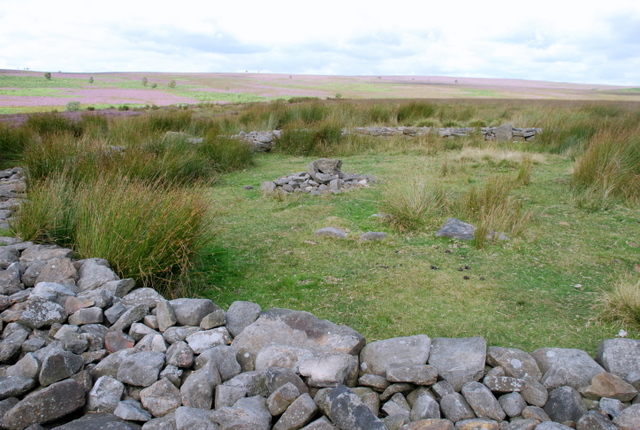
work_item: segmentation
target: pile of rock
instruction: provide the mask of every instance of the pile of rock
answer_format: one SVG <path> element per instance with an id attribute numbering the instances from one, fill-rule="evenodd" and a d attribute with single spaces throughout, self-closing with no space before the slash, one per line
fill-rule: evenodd
<path id="1" fill-rule="evenodd" d="M 24 243 L 12 238 L 1 238 L 0 256 L 0 324 L 4 325 L 0 345 L 0 425 L 9 430 L 42 428 L 39 424 L 58 429 L 269 429 L 289 430 L 454 429 L 549 430 L 640 429 L 640 359 L 640 340 L 610 339 L 601 343 L 595 360 L 581 350 L 545 347 L 529 354 L 516 348 L 487 347 L 484 338 L 436 338 L 420 335 L 366 343 L 364 337 L 349 327 L 336 325 L 305 312 L 274 308 L 264 311 L 254 302 L 234 302 L 226 312 L 208 299 L 166 299 L 151 288 L 135 288 L 132 279 L 119 279 L 104 259 L 74 260 L 70 249 Z"/>
<path id="2" fill-rule="evenodd" d="M 516 128 L 511 125 L 513 124 L 507 124 L 497 127 L 485 127 L 481 128 L 481 132 L 485 139 L 486 140 L 495 140 L 500 142 L 521 141 L 525 141 L 529 142 L 534 140 L 536 136 L 542 132 L 542 128 Z"/>
<path id="3" fill-rule="evenodd" d="M 343 191 L 359 187 L 367 187 L 370 183 L 374 182 L 374 178 L 366 175 L 347 173 L 341 171 L 342 161 L 338 159 L 330 159 L 322 158 L 309 163 L 307 167 L 307 171 L 284 176 L 273 181 L 266 181 L 261 184 L 261 191 L 268 193 L 280 192 L 285 194 L 297 192 L 309 193 L 313 195 L 319 195 L 329 193 L 337 194 Z"/>
<path id="4" fill-rule="evenodd" d="M 23 170 L 17 167 L 0 171 L 0 229 L 9 229 L 9 220 L 19 205 L 26 191 Z"/>

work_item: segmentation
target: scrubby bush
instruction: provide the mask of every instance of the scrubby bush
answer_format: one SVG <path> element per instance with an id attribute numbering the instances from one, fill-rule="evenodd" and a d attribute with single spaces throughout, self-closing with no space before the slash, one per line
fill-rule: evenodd
<path id="1" fill-rule="evenodd" d="M 44 75 L 45 79 L 50 80 L 52 79 L 52 76 L 50 72 L 45 72 Z"/>
<path id="2" fill-rule="evenodd" d="M 171 80 L 168 84 L 168 87 L 172 89 L 175 89 L 177 85 L 175 80 Z"/>
<path id="3" fill-rule="evenodd" d="M 80 102 L 76 101 L 71 101 L 66 104 L 66 110 L 69 111 L 79 111 L 80 109 Z"/>

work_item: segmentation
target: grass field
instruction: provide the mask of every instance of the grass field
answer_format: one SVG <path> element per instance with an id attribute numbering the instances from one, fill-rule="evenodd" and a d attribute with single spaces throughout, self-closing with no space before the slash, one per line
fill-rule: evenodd
<path id="1" fill-rule="evenodd" d="M 319 317 L 351 326 L 371 340 L 421 333 L 434 337 L 484 336 L 491 345 L 514 346 L 529 350 L 550 346 L 580 348 L 592 353 L 602 339 L 614 337 L 622 327 L 634 338 L 640 337 L 640 308 L 633 308 L 623 318 L 606 310 L 620 284 L 630 285 L 632 294 L 640 295 L 640 203 L 640 158 L 639 105 L 631 102 L 403 100 L 278 102 L 160 111 L 125 119 L 84 117 L 77 123 L 52 114 L 33 116 L 20 128 L 1 125 L 0 144 L 0 163 L 26 165 L 32 195 L 14 228 L 25 238 L 74 246 L 82 257 L 108 257 L 116 269 L 170 295 L 201 295 L 227 308 L 235 300 L 255 301 L 265 308 L 274 306 L 311 311 Z M 372 125 L 497 125 L 508 122 L 520 127 L 539 126 L 545 130 L 533 143 L 491 143 L 476 137 L 444 140 L 435 135 L 418 138 L 382 138 L 342 136 L 339 128 Z M 263 195 L 258 191 L 261 182 L 304 170 L 307 163 L 318 157 L 340 157 L 345 171 L 376 176 L 374 185 L 336 195 Z M 436 230 L 451 216 L 508 233 L 510 241 L 486 241 L 483 236 L 467 242 L 435 237 Z M 283 137 L 270 154 L 253 154 L 227 134 L 282 127 Z M 400 207 L 399 190 L 419 199 L 436 189 L 441 198 L 411 225 L 399 221 L 402 211 L 414 211 L 414 206 Z M 147 250 L 162 252 L 171 243 L 181 243 L 179 259 L 162 253 L 163 267 L 142 264 L 131 268 L 131 255 L 160 259 Z M 347 240 L 314 236 L 314 230 L 331 226 L 349 231 Z M 205 138 L 201 146 L 163 136 L 166 131 L 180 131 Z M 368 231 L 385 231 L 387 239 L 377 242 L 360 242 L 357 236 Z M 113 239 L 103 240 L 104 232 L 91 226 L 113 225 Z M 172 202 L 172 211 L 164 212 L 152 206 L 153 201 Z M 127 202 L 103 198 L 105 185 Z M 398 209 L 391 220 L 371 216 Z M 134 214 L 130 218 L 117 216 L 125 206 Z M 112 144 L 126 148 L 123 153 L 112 151 Z M 112 246 L 120 240 L 134 247 Z M 425 186 L 417 188 L 414 176 Z"/>

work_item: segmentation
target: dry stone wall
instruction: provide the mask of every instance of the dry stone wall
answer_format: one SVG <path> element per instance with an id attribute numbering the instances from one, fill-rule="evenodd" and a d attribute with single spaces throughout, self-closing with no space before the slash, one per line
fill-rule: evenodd
<path id="1" fill-rule="evenodd" d="M 98 258 L 76 260 L 72 250 L 49 245 L 39 245 L 8 237 L 0 237 L 0 428 L 13 430 L 50 428 L 61 429 L 159 429 L 394 430 L 623 430 L 640 429 L 640 340 L 619 338 L 602 341 L 594 358 L 578 349 L 544 348 L 528 353 L 519 349 L 487 345 L 483 337 L 455 338 L 431 338 L 425 334 L 369 342 L 354 329 L 316 318 L 312 313 L 276 308 L 264 310 L 256 303 L 236 301 L 226 311 L 209 299 L 189 298 L 167 300 L 151 288 L 136 288 L 134 279 L 120 279 L 105 260 Z M 18 181 L 19 170 L 4 179 Z"/>

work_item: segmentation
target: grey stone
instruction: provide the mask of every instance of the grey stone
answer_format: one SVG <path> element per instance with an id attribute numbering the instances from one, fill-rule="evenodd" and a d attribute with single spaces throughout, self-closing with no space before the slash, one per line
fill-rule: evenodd
<path id="1" fill-rule="evenodd" d="M 436 367 L 438 371 L 439 376 L 451 384 L 455 391 L 460 391 L 465 383 L 472 381 L 477 381 L 483 376 L 486 354 L 486 343 L 484 339 L 480 337 L 471 337 L 469 338 L 437 338 L 433 339 L 431 350 L 428 363 Z"/>
<path id="2" fill-rule="evenodd" d="M 183 370 L 173 365 L 170 364 L 165 366 L 165 368 L 160 372 L 159 377 L 160 379 L 165 378 L 171 382 L 178 388 L 180 388 L 182 381 Z"/>
<path id="3" fill-rule="evenodd" d="M 605 340 L 600 344 L 596 355 L 596 360 L 609 372 L 620 377 L 628 383 L 633 384 L 638 390 L 640 387 L 640 362 L 637 358 L 640 354 L 640 340 L 632 339 L 617 338 Z"/>
<path id="4" fill-rule="evenodd" d="M 0 246 L 0 270 L 5 270 L 14 263 L 18 262 L 20 254 L 18 250 L 8 246 Z"/>
<path id="5" fill-rule="evenodd" d="M 180 391 L 169 381 L 165 379 L 161 379 L 140 392 L 140 396 L 141 402 L 145 409 L 149 411 L 154 417 L 162 417 L 174 411 L 180 406 L 182 401 Z"/>
<path id="6" fill-rule="evenodd" d="M 237 387 L 245 390 L 248 396 L 252 397 L 257 396 L 268 397 L 272 390 L 269 390 L 267 383 L 267 376 L 265 371 L 251 371 L 249 372 L 244 372 L 225 382 L 224 385 Z"/>
<path id="7" fill-rule="evenodd" d="M 403 395 L 407 395 L 413 391 L 416 387 L 412 384 L 406 383 L 395 383 L 388 386 L 380 395 L 380 400 L 384 402 L 391 398 L 391 397 L 397 393 L 402 393 Z"/>
<path id="8" fill-rule="evenodd" d="M 476 228 L 472 225 L 455 218 L 448 218 L 446 222 L 436 233 L 436 237 L 449 237 L 461 240 L 473 240 L 475 231 Z"/>
<path id="9" fill-rule="evenodd" d="M 134 349 L 125 349 L 113 353 L 107 356 L 91 369 L 92 376 L 96 379 L 102 376 L 108 375 L 109 376 L 116 376 L 118 372 L 120 365 L 125 358 L 135 353 Z"/>
<path id="10" fill-rule="evenodd" d="M 260 190 L 265 193 L 271 193 L 275 191 L 277 186 L 274 181 L 265 181 L 261 183 Z"/>
<path id="11" fill-rule="evenodd" d="M 40 364 L 39 362 L 33 353 L 26 353 L 17 363 L 10 367 L 6 369 L 5 374 L 7 376 L 20 376 L 32 379 L 37 379 L 39 374 L 40 368 Z"/>
<path id="12" fill-rule="evenodd" d="M 57 258 L 73 258 L 73 253 L 72 249 L 60 248 L 54 245 L 31 245 L 22 252 L 19 260 L 24 263 L 31 263 L 35 261 L 45 261 Z"/>
<path id="13" fill-rule="evenodd" d="M 503 422 L 503 425 L 501 425 L 500 430 L 534 430 L 541 422 L 537 420 L 531 419 L 513 418 L 509 423 Z"/>
<path id="14" fill-rule="evenodd" d="M 165 332 L 168 328 L 173 326 L 177 323 L 177 319 L 174 310 L 169 301 L 162 300 L 157 302 L 156 310 L 156 314 L 158 321 L 158 328 L 161 332 Z"/>
<path id="15" fill-rule="evenodd" d="M 236 358 L 236 353 L 235 349 L 228 345 L 220 345 L 206 350 L 199 355 L 195 361 L 195 366 L 197 370 L 204 365 L 208 360 L 212 360 L 215 362 L 221 377 L 222 381 L 226 381 L 237 375 L 241 372 L 241 367 Z"/>
<path id="16" fill-rule="evenodd" d="M 185 406 L 207 410 L 211 409 L 213 403 L 215 387 L 222 382 L 219 374 L 214 362 L 209 360 L 206 365 L 189 375 L 181 386 L 180 391 L 182 399 L 182 404 Z"/>
<path id="17" fill-rule="evenodd" d="M 135 341 L 139 341 L 146 336 L 150 334 L 154 335 L 159 333 L 155 330 L 154 330 L 147 326 L 141 323 L 133 323 L 130 328 L 128 333 L 130 337 L 134 339 Z"/>
<path id="18" fill-rule="evenodd" d="M 8 398 L 21 396 L 31 390 L 37 383 L 31 378 L 23 376 L 0 376 L 0 401 Z"/>
<path id="19" fill-rule="evenodd" d="M 88 395 L 87 402 L 87 410 L 91 412 L 114 412 L 124 392 L 124 386 L 121 382 L 114 378 L 109 376 L 103 376 L 97 380 Z"/>
<path id="20" fill-rule="evenodd" d="M 595 375 L 605 371 L 606 370 L 599 365 L 584 351 L 575 349 L 555 348 L 543 348 L 535 351 L 531 354 L 538 364 L 539 367 L 543 373 L 542 384 L 549 389 L 555 388 L 561 386 L 570 386 L 577 390 L 588 386 Z"/>
<path id="21" fill-rule="evenodd" d="M 190 335 L 201 330 L 197 327 L 184 327 L 174 326 L 164 330 L 163 337 L 167 343 L 172 344 L 178 341 L 183 341 Z"/>
<path id="22" fill-rule="evenodd" d="M 339 430 L 324 416 L 320 418 L 301 428 L 300 430 Z"/>
<path id="23" fill-rule="evenodd" d="M 29 327 L 37 329 L 44 326 L 49 326 L 55 323 L 63 323 L 67 320 L 67 315 L 62 306 L 38 296 L 34 296 L 29 299 L 25 309 L 18 320 L 19 323 Z"/>
<path id="24" fill-rule="evenodd" d="M 576 430 L 618 430 L 618 427 L 611 422 L 608 417 L 596 411 L 589 411 L 578 420 L 576 424 Z"/>
<path id="25" fill-rule="evenodd" d="M 613 424 L 617 426 L 619 430 L 637 430 L 640 426 L 640 404 L 635 404 L 630 406 L 624 410 L 613 420 Z"/>
<path id="26" fill-rule="evenodd" d="M 572 427 L 567 426 L 556 422 L 547 421 L 547 422 L 540 423 L 535 429 L 536 430 L 572 430 Z"/>
<path id="27" fill-rule="evenodd" d="M 18 263 L 13 263 L 5 270 L 0 270 L 0 295 L 11 295 L 16 293 L 20 291 L 24 288 L 21 282 L 22 272 L 22 266 Z"/>
<path id="28" fill-rule="evenodd" d="M 103 322 L 103 312 L 101 308 L 97 307 L 91 307 L 89 308 L 81 309 L 69 316 L 69 324 L 77 325 L 96 324 Z"/>
<path id="29" fill-rule="evenodd" d="M 235 301 L 230 306 L 226 314 L 226 327 L 230 334 L 234 337 L 238 336 L 245 328 L 257 320 L 263 309 L 258 304 L 244 301 Z"/>
<path id="30" fill-rule="evenodd" d="M 75 287 L 78 276 L 77 272 L 70 258 L 54 258 L 47 261 L 45 265 L 40 269 L 40 273 L 36 279 L 35 283 L 36 285 L 41 282 L 49 282 L 58 283 Z"/>
<path id="31" fill-rule="evenodd" d="M 249 354 L 248 361 L 251 361 L 264 346 L 274 343 L 282 345 L 288 345 L 325 352 L 335 351 L 354 355 L 359 353 L 365 342 L 364 337 L 351 328 L 334 324 L 326 320 L 320 320 L 308 312 L 297 311 L 275 308 L 263 312 L 255 322 L 247 327 L 233 340 L 232 345 L 240 354 Z"/>
<path id="32" fill-rule="evenodd" d="M 371 374 L 364 374 L 358 378 L 358 385 L 361 386 L 371 387 L 379 391 L 384 391 L 390 384 L 385 377 L 377 375 Z"/>
<path id="33" fill-rule="evenodd" d="M 295 430 L 299 429 L 311 421 L 317 410 L 317 407 L 312 398 L 308 394 L 304 393 L 297 398 L 286 410 L 277 421 L 273 427 L 273 430 Z"/>
<path id="34" fill-rule="evenodd" d="M 526 406 L 522 412 L 522 417 L 526 419 L 534 419 L 541 422 L 545 421 L 549 421 L 551 420 L 547 413 L 540 407 L 534 406 Z"/>
<path id="35" fill-rule="evenodd" d="M 62 284 L 54 282 L 39 282 L 35 285 L 30 298 L 37 296 L 64 306 L 65 302 L 69 296 L 75 296 L 75 292 Z"/>
<path id="36" fill-rule="evenodd" d="M 163 417 L 155 418 L 148 421 L 143 425 L 142 430 L 177 430 L 175 420 L 175 413 L 170 413 Z"/>
<path id="37" fill-rule="evenodd" d="M 396 393 L 385 403 L 383 405 L 381 409 L 387 416 L 399 415 L 405 417 L 408 422 L 410 420 L 411 408 L 406 399 L 401 393 Z"/>
<path id="38" fill-rule="evenodd" d="M 9 323 L 6 327 L 3 333 L 4 338 L 0 343 L 0 363 L 6 363 L 12 361 L 20 352 L 22 345 L 26 340 L 30 333 L 30 329 L 23 325 L 18 323 Z"/>
<path id="39" fill-rule="evenodd" d="M 239 399 L 233 407 L 224 407 L 211 413 L 211 420 L 216 423 L 222 426 L 223 429 L 240 429 L 267 430 L 271 429 L 271 415 L 267 409 L 265 399 L 259 396 Z"/>
<path id="40" fill-rule="evenodd" d="M 328 400 L 330 407 L 330 418 L 337 426 L 343 429 L 358 430 L 387 430 L 381 420 L 375 416 L 361 401 L 358 396 L 353 393 L 345 386 L 339 386 L 331 391 L 328 396 Z"/>
<path id="41" fill-rule="evenodd" d="M 118 417 L 124 420 L 131 421 L 145 422 L 149 421 L 152 417 L 142 406 L 140 402 L 132 399 L 128 399 L 119 402 L 113 413 Z"/>
<path id="42" fill-rule="evenodd" d="M 523 390 L 526 384 L 524 380 L 506 376 L 488 376 L 483 379 L 483 384 L 489 388 L 492 392 L 501 393 L 519 392 Z"/>
<path id="43" fill-rule="evenodd" d="M 148 334 L 143 337 L 134 347 L 138 351 L 152 351 L 164 353 L 167 351 L 167 346 L 161 334 Z"/>
<path id="44" fill-rule="evenodd" d="M 376 232 L 371 231 L 364 233 L 359 236 L 359 240 L 364 241 L 376 241 L 385 239 L 387 235 L 383 232 Z"/>
<path id="45" fill-rule="evenodd" d="M 587 412 L 587 411 L 578 392 L 570 386 L 564 386 L 553 389 L 549 394 L 548 403 L 544 406 L 544 410 L 553 421 L 559 422 L 576 421 Z"/>
<path id="46" fill-rule="evenodd" d="M 114 324 L 129 308 L 121 303 L 117 303 L 104 311 L 104 315 L 107 320 L 110 324 Z"/>
<path id="47" fill-rule="evenodd" d="M 207 330 L 225 325 L 226 323 L 226 312 L 220 308 L 209 314 L 205 316 L 202 320 L 199 327 L 203 330 Z"/>
<path id="48" fill-rule="evenodd" d="M 255 370 L 265 370 L 272 367 L 282 367 L 291 369 L 298 373 L 300 363 L 308 359 L 316 357 L 317 353 L 308 348 L 273 343 L 264 347 L 256 354 L 254 366 Z"/>
<path id="49" fill-rule="evenodd" d="M 104 340 L 104 345 L 107 350 L 112 353 L 118 351 L 134 347 L 135 343 L 134 339 L 126 334 L 119 330 L 115 331 L 111 330 L 106 333 Z"/>
<path id="50" fill-rule="evenodd" d="M 412 408 L 410 416 L 411 421 L 416 421 L 424 419 L 441 419 L 440 407 L 437 401 L 427 394 L 422 394 L 424 395 L 419 396 Z"/>
<path id="51" fill-rule="evenodd" d="M 202 319 L 207 315 L 220 308 L 209 299 L 185 298 L 180 299 L 176 299 L 169 302 L 174 311 L 178 324 L 186 326 L 199 326 Z"/>
<path id="52" fill-rule="evenodd" d="M 139 304 L 134 306 L 123 313 L 118 319 L 110 328 L 110 330 L 115 331 L 124 331 L 128 329 L 133 323 L 141 320 L 144 316 L 148 314 L 149 310 L 147 306 L 143 304 Z"/>
<path id="53" fill-rule="evenodd" d="M 51 385 L 28 395 L 5 414 L 3 422 L 4 426 L 11 430 L 23 429 L 33 424 L 49 422 L 62 417 L 83 407 L 85 403 L 85 391 L 76 381 L 69 379 Z"/>
<path id="54" fill-rule="evenodd" d="M 348 234 L 347 232 L 337 228 L 333 227 L 326 227 L 318 230 L 313 233 L 317 236 L 325 236 L 337 238 L 341 238 L 339 239 L 345 238 L 349 235 Z"/>
<path id="55" fill-rule="evenodd" d="M 117 379 L 124 383 L 137 386 L 148 387 L 157 381 L 159 373 L 165 363 L 165 357 L 163 353 L 148 351 L 131 354 L 125 357 L 122 361 L 117 372 Z"/>
<path id="56" fill-rule="evenodd" d="M 621 402 L 620 400 L 602 397 L 599 402 L 600 410 L 613 418 L 615 418 L 621 411 L 625 409 L 626 405 Z"/>
<path id="57" fill-rule="evenodd" d="M 494 135 L 495 133 L 495 140 L 498 142 L 511 142 L 513 138 L 513 124 L 504 124 L 495 128 Z"/>
<path id="58" fill-rule="evenodd" d="M 246 389 L 239 387 L 223 385 L 218 385 L 215 391 L 214 400 L 215 408 L 216 410 L 224 407 L 228 407 L 232 406 L 240 399 L 244 397 L 247 393 Z"/>
<path id="59" fill-rule="evenodd" d="M 431 347 L 431 339 L 425 335 L 415 335 L 415 336 L 395 338 L 372 342 L 364 346 L 360 354 L 360 368 L 363 373 L 371 373 L 377 375 L 386 377 L 388 368 L 392 366 L 402 366 L 425 365 L 429 356 Z"/>
<path id="60" fill-rule="evenodd" d="M 40 385 L 47 386 L 67 378 L 81 370 L 84 364 L 84 359 L 80 356 L 67 351 L 61 351 L 51 355 L 44 359 L 40 370 L 39 379 Z"/>
<path id="61" fill-rule="evenodd" d="M 446 395 L 451 394 L 456 392 L 453 387 L 449 382 L 443 380 L 438 382 L 431 387 L 432 392 L 435 394 L 436 399 L 440 399 Z"/>
<path id="62" fill-rule="evenodd" d="M 503 368 L 508 376 L 521 379 L 527 379 L 532 378 L 538 381 L 542 378 L 542 374 L 534 358 L 529 354 L 517 348 L 507 348 L 492 346 L 487 350 L 487 363 L 495 367 L 499 366 Z"/>
<path id="63" fill-rule="evenodd" d="M 84 430 L 88 429 L 95 430 L 139 430 L 140 426 L 136 424 L 124 421 L 115 415 L 110 413 L 96 413 L 92 414 L 89 414 L 63 425 L 53 428 L 56 430 Z"/>
<path id="64" fill-rule="evenodd" d="M 312 387 L 333 387 L 347 383 L 350 375 L 357 376 L 358 366 L 358 357 L 349 354 L 331 353 L 304 360 L 300 363 L 299 372 L 302 376 L 308 377 L 307 384 Z"/>
<path id="65" fill-rule="evenodd" d="M 211 421 L 209 412 L 201 409 L 182 406 L 175 410 L 175 414 L 176 430 L 216 430 L 220 427 Z"/>
<path id="66" fill-rule="evenodd" d="M 379 397 L 377 393 L 371 389 L 366 387 L 355 387 L 350 390 L 357 395 L 365 406 L 366 406 L 377 416 L 380 410 L 380 401 Z"/>
<path id="67" fill-rule="evenodd" d="M 225 327 L 219 327 L 214 329 L 203 331 L 197 331 L 187 337 L 186 341 L 195 353 L 199 354 L 210 348 L 220 345 L 231 344 L 231 339 L 227 330 Z"/>
<path id="68" fill-rule="evenodd" d="M 193 350 L 189 347 L 187 343 L 183 341 L 178 341 L 171 345 L 168 349 L 166 353 L 166 360 L 167 364 L 173 365 L 179 368 L 188 368 L 192 366 L 194 362 L 194 354 Z"/>
<path id="69" fill-rule="evenodd" d="M 294 384 L 298 389 L 301 394 L 309 392 L 307 385 L 302 380 L 294 371 L 284 368 L 271 368 L 263 372 L 265 385 L 268 393 L 272 393 L 278 388 L 288 383 Z"/>
<path id="70" fill-rule="evenodd" d="M 288 383 L 276 389 L 267 399 L 267 407 L 272 416 L 276 416 L 281 415 L 289 406 L 296 399 L 301 395 L 297 387 L 293 383 Z"/>
<path id="71" fill-rule="evenodd" d="M 498 422 L 504 419 L 506 415 L 498 401 L 487 387 L 478 382 L 473 381 L 465 384 L 462 389 L 462 393 L 465 399 L 479 418 L 487 418 L 498 421 Z"/>
<path id="72" fill-rule="evenodd" d="M 548 391 L 545 386 L 538 382 L 533 379 L 530 379 L 525 381 L 525 388 L 521 392 L 521 394 L 527 403 L 535 406 L 542 407 L 546 404 L 548 397 Z"/>
<path id="73" fill-rule="evenodd" d="M 443 396 L 440 401 L 440 407 L 442 412 L 445 417 L 455 423 L 463 420 L 475 418 L 475 414 L 471 407 L 460 393 L 454 392 Z"/>
<path id="74" fill-rule="evenodd" d="M 390 382 L 406 382 L 418 385 L 432 385 L 436 383 L 438 374 L 437 373 L 437 369 L 433 366 L 427 365 L 395 366 L 393 365 L 387 368 L 387 380 Z"/>
<path id="75" fill-rule="evenodd" d="M 102 290 L 106 290 L 110 292 L 113 296 L 122 298 L 128 294 L 135 286 L 135 282 L 132 278 L 122 279 L 109 281 L 105 283 L 100 287 Z"/>
<path id="76" fill-rule="evenodd" d="M 126 305 L 132 306 L 143 305 L 150 309 L 154 309 L 159 301 L 165 300 L 157 291 L 152 288 L 138 288 L 129 293 L 122 298 L 122 303 Z"/>
<path id="77" fill-rule="evenodd" d="M 87 259 L 78 271 L 78 278 L 77 285 L 79 289 L 83 291 L 96 289 L 110 281 L 118 280 L 120 278 L 109 268 L 99 264 L 94 259 Z"/>
<path id="78" fill-rule="evenodd" d="M 23 271 L 20 279 L 25 287 L 33 287 L 35 284 L 37 278 L 40 274 L 41 269 L 46 265 L 46 261 L 36 261 L 28 264 L 30 265 Z M 0 272 L 1 277 L 2 272 Z"/>
<path id="79" fill-rule="evenodd" d="M 523 410 L 527 406 L 526 402 L 520 394 L 516 392 L 499 396 L 498 401 L 504 412 L 510 417 L 515 417 L 520 416 Z"/>

